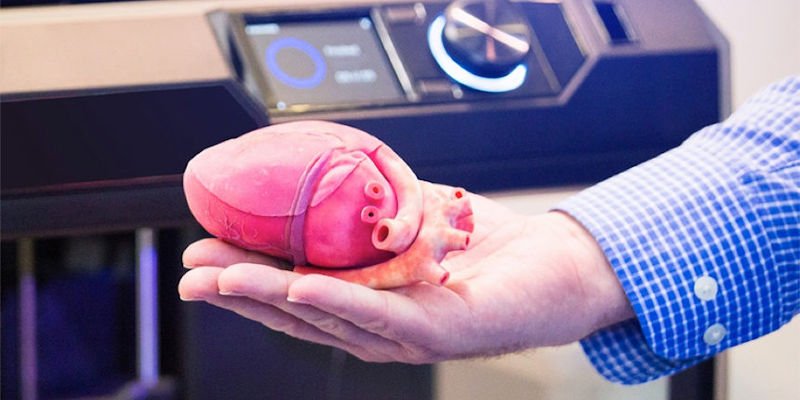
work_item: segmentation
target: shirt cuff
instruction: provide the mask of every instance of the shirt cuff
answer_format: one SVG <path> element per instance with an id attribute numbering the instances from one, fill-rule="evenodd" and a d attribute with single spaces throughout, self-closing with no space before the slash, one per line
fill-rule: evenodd
<path id="1" fill-rule="evenodd" d="M 556 208 L 571 215 L 584 225 L 599 243 L 619 279 L 636 315 L 635 319 L 596 332 L 582 341 L 582 346 L 596 369 L 609 380 L 625 383 L 641 383 L 684 369 L 731 346 L 757 337 L 778 328 L 782 320 L 778 270 L 768 244 L 769 236 L 750 202 L 750 189 L 740 181 L 741 167 L 719 159 L 702 146 L 685 144 L 656 158 L 584 191 L 561 204 Z"/>

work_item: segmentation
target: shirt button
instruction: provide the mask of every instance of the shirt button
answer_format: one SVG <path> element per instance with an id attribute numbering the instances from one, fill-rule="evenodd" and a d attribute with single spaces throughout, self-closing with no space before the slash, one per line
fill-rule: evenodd
<path id="1" fill-rule="evenodd" d="M 718 285 L 715 279 L 708 276 L 702 276 L 696 280 L 694 286 L 693 290 L 695 295 L 701 300 L 706 301 L 712 300 L 717 295 L 718 289 Z"/>
<path id="2" fill-rule="evenodd" d="M 715 345 L 721 342 L 727 333 L 726 329 L 721 323 L 717 323 L 710 326 L 705 332 L 703 338 L 704 342 L 708 345 Z"/>

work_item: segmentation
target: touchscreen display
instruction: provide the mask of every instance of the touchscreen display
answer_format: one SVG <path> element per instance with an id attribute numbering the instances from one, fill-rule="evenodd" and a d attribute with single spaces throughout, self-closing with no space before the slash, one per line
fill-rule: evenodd
<path id="1" fill-rule="evenodd" d="M 268 100 L 270 107 L 282 110 L 298 105 L 329 105 L 390 102 L 402 98 L 402 93 L 369 18 L 364 17 L 346 20 L 247 24 L 245 31 L 269 86 Z"/>

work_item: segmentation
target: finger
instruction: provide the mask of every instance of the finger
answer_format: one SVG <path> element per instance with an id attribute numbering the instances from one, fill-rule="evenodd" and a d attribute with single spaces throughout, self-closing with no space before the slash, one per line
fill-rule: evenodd
<path id="1" fill-rule="evenodd" d="M 389 356 L 392 360 L 404 354 L 403 348 L 397 343 L 365 330 L 350 322 L 310 305 L 287 302 L 288 291 L 291 284 L 301 278 L 300 274 L 276 269 L 255 264 L 237 264 L 229 267 L 220 274 L 218 282 L 220 293 L 231 295 L 246 296 L 262 303 L 268 303 L 289 314 L 345 342 L 357 345 L 374 353 Z"/>
<path id="2" fill-rule="evenodd" d="M 217 284 L 218 277 L 223 268 L 216 267 L 200 267 L 189 271 L 182 277 L 178 285 L 178 292 L 182 300 L 203 300 L 217 295 L 219 290 Z"/>
<path id="3" fill-rule="evenodd" d="M 424 342 L 431 329 L 430 321 L 426 317 L 425 310 L 409 298 L 390 291 L 372 289 L 322 275 L 308 275 L 294 281 L 289 288 L 288 297 L 295 302 L 311 305 L 318 309 L 350 322 L 367 331 L 396 342 L 407 343 L 420 341 Z"/>
<path id="4" fill-rule="evenodd" d="M 183 264 L 188 268 L 192 268 L 195 266 L 213 266 L 226 267 L 233 264 L 245 262 L 263 264 L 278 267 L 286 267 L 286 262 L 269 256 L 237 247 L 215 238 L 202 239 L 189 245 L 183 254 L 182 259 Z"/>
<path id="5" fill-rule="evenodd" d="M 220 294 L 246 296 L 262 302 L 275 305 L 285 303 L 289 285 L 303 275 L 294 272 L 281 270 L 261 264 L 247 263 L 237 263 L 230 266 L 220 274 L 218 281 Z"/>
<path id="6" fill-rule="evenodd" d="M 282 332 L 297 338 L 325 345 L 333 346 L 349 352 L 362 359 L 378 362 L 391 360 L 382 355 L 369 352 L 359 346 L 345 342 L 288 313 L 274 306 L 246 297 L 232 297 L 218 294 L 218 277 L 225 269 L 216 267 L 199 267 L 186 273 L 182 278 L 179 284 L 179 292 L 182 299 L 187 300 L 203 300 L 218 307 L 232 311 L 244 317 L 261 323 L 271 329 Z"/>

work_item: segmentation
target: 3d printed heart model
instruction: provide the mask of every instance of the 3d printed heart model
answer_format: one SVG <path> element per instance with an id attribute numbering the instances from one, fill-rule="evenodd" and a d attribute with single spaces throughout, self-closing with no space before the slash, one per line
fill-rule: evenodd
<path id="1" fill-rule="evenodd" d="M 462 189 L 451 189 L 420 181 L 406 163 L 388 146 L 373 136 L 351 127 L 325 121 L 301 121 L 265 127 L 205 149 L 188 163 L 184 176 L 184 189 L 190 209 L 197 220 L 209 233 L 237 246 L 288 260 L 300 274 L 319 273 L 376 288 L 389 288 L 410 285 L 422 281 L 443 286 L 450 274 L 439 264 L 450 251 L 466 249 L 474 225 L 468 193 Z"/>

